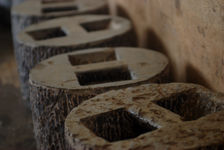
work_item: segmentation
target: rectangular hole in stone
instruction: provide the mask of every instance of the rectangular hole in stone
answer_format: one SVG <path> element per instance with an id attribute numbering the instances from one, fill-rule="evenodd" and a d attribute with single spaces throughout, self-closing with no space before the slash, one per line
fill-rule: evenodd
<path id="1" fill-rule="evenodd" d="M 132 79 L 131 76 L 129 69 L 125 66 L 120 67 L 107 69 L 98 70 L 83 72 L 76 73 L 79 83 L 84 86 L 87 85 L 99 84 L 111 82 L 115 82 L 119 81 L 130 80 Z"/>
<path id="2" fill-rule="evenodd" d="M 81 122 L 89 129 L 98 136 L 110 142 L 112 142 L 131 139 L 135 138 L 142 134 L 156 130 L 157 128 L 142 120 L 136 116 L 130 113 L 124 109 L 119 109 L 112 111 L 108 112 L 82 119 Z"/>
<path id="3" fill-rule="evenodd" d="M 91 22 L 84 23 L 80 24 L 87 32 L 93 32 L 101 30 L 105 30 L 109 28 L 110 27 L 111 19 L 106 19 L 102 20 Z"/>
<path id="4" fill-rule="evenodd" d="M 32 31 L 27 33 L 32 37 L 32 38 L 38 41 L 41 40 L 43 40 L 55 38 L 62 37 L 66 36 L 66 34 L 60 27 L 56 27 L 54 28 L 44 29 Z"/>
<path id="5" fill-rule="evenodd" d="M 54 13 L 61 12 L 70 11 L 74 11 L 78 10 L 78 7 L 73 5 L 74 6 L 65 6 L 55 7 L 57 6 L 53 7 L 48 7 L 42 8 L 42 12 L 45 13 Z"/>
<path id="6" fill-rule="evenodd" d="M 162 99 L 158 101 L 155 101 L 156 104 L 173 112 L 181 116 L 181 119 L 184 121 L 189 121 L 196 120 L 211 113 L 216 112 L 221 110 L 221 106 L 219 107 L 218 107 L 213 103 L 215 102 L 210 101 L 208 96 L 196 93 L 195 93 L 192 91 L 187 91 L 185 92 L 176 94 L 168 98 Z"/>
<path id="7" fill-rule="evenodd" d="M 76 55 L 69 55 L 68 58 L 71 64 L 72 65 L 74 66 L 79 65 L 83 65 L 87 64 L 103 62 L 112 61 L 116 60 L 116 58 L 115 51 L 113 50 L 109 50 L 105 51 L 93 52 L 89 53 Z"/>

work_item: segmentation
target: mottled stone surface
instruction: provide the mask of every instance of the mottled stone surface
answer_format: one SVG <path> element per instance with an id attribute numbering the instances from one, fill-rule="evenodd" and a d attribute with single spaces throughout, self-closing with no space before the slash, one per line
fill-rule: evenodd
<path id="1" fill-rule="evenodd" d="M 216 150 L 224 148 L 224 124 L 224 102 L 223 104 L 224 94 L 214 93 L 201 86 L 192 84 L 171 83 L 169 84 L 158 84 L 144 85 L 136 87 L 104 93 L 84 102 L 77 107 L 73 109 L 66 119 L 65 124 L 65 135 L 68 150 L 116 150 L 120 149 L 127 150 L 161 150 L 163 149 L 176 150 L 189 149 L 187 150 L 209 149 Z"/>
<path id="2" fill-rule="evenodd" d="M 30 75 L 30 94 L 34 124 L 34 128 L 37 144 L 41 150 L 54 149 L 64 149 L 64 121 L 68 113 L 75 107 L 84 101 L 101 93 L 114 89 L 119 89 L 127 87 L 136 86 L 146 83 L 165 82 L 169 80 L 169 70 L 168 61 L 166 57 L 157 52 L 138 48 L 97 48 L 95 49 L 90 49 L 83 51 L 79 51 L 56 56 L 48 59 L 42 62 L 32 69 Z"/>
<path id="3" fill-rule="evenodd" d="M 15 53 L 19 70 L 22 90 L 25 102 L 29 107 L 29 92 L 28 85 L 29 73 L 30 69 L 34 67 L 37 63 L 50 57 L 55 55 L 60 54 L 67 52 L 76 51 L 82 49 L 97 47 L 124 46 L 131 46 L 135 45 L 134 36 L 132 33 L 132 26 L 130 22 L 126 19 L 118 17 L 113 17 L 106 15 L 86 15 L 82 16 L 79 16 L 63 18 L 56 19 L 30 26 L 18 35 L 18 39 L 17 43 L 15 47 Z"/>
<path id="4" fill-rule="evenodd" d="M 34 137 L 33 132 L 33 127 L 32 123 L 31 112 L 26 109 L 21 102 L 22 97 L 21 96 L 19 86 L 19 82 L 16 65 L 15 59 L 13 53 L 12 40 L 11 34 L 9 29 L 0 25 L 0 41 L 5 41 L 0 44 L 0 150 L 35 150 L 36 146 Z"/>

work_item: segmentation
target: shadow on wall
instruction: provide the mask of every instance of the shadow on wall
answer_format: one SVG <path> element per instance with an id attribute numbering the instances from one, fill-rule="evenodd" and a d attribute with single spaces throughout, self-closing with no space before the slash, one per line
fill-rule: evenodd
<path id="1" fill-rule="evenodd" d="M 167 56 L 168 56 L 167 49 L 166 49 L 164 44 L 157 34 L 151 29 L 148 29 L 146 33 L 146 42 L 147 40 L 146 44 L 147 43 L 146 47 L 150 49 L 152 49 L 160 52 L 166 55 Z"/>
<path id="2" fill-rule="evenodd" d="M 157 34 L 151 29 L 147 29 L 144 36 L 145 37 L 143 42 L 139 40 L 138 36 L 137 35 L 137 27 L 135 25 L 133 20 L 127 12 L 122 6 L 118 5 L 116 7 L 116 15 L 129 19 L 132 23 L 133 27 L 133 32 L 135 36 L 133 39 L 136 41 L 137 41 L 139 47 L 139 43 L 145 43 L 144 47 L 148 49 L 154 50 L 162 53 L 168 57 L 170 59 L 169 54 L 168 56 L 167 50 L 164 44 Z M 170 61 L 170 65 L 171 75 L 171 81 L 175 81 L 174 78 L 174 67 L 172 67 L 172 62 Z"/>
<path id="3" fill-rule="evenodd" d="M 142 43 L 145 43 L 144 47 L 150 49 L 158 51 L 166 55 L 167 55 L 167 51 L 164 44 L 161 40 L 152 29 L 147 29 L 147 31 L 146 31 L 144 36 L 145 38 L 144 37 L 144 42 Z M 133 30 L 135 34 L 136 38 L 137 41 L 138 39 L 138 43 L 140 43 L 139 38 L 137 36 L 137 28 L 133 20 L 128 13 L 122 6 L 118 5 L 116 7 L 116 13 L 117 15 L 128 19 L 132 22 L 133 28 Z"/>
<path id="4" fill-rule="evenodd" d="M 148 29 L 146 33 L 145 32 L 146 36 L 145 35 L 146 39 L 145 39 L 147 44 L 146 47 L 146 48 L 154 50 L 162 53 L 167 56 L 170 62 L 170 68 L 171 72 L 170 73 L 171 77 L 171 81 L 175 81 L 174 72 L 175 70 L 172 64 L 172 60 L 170 58 L 167 52 L 167 50 L 164 43 L 162 41 L 159 37 L 152 29 Z"/>
<path id="5" fill-rule="evenodd" d="M 200 71 L 193 66 L 189 64 L 186 66 L 186 79 L 188 83 L 191 83 L 200 84 L 210 89 L 211 89 L 211 86 L 206 80 Z"/>
<path id="6" fill-rule="evenodd" d="M 159 37 L 152 29 L 148 29 L 145 33 L 145 43 L 148 43 L 143 47 L 158 51 L 166 55 L 167 55 L 167 51 L 164 44 Z M 116 7 L 117 15 L 128 19 L 132 22 L 133 26 L 133 32 L 135 33 L 136 39 L 137 40 L 139 41 L 139 38 L 137 38 L 137 28 L 134 23 L 133 19 L 128 15 L 127 11 L 122 7 L 118 5 Z"/>
<path id="7" fill-rule="evenodd" d="M 121 17 L 126 18 L 131 21 L 133 28 L 132 33 L 133 37 L 132 37 L 134 44 L 135 42 L 136 47 L 139 46 L 139 40 L 137 36 L 136 27 L 133 20 L 131 18 L 125 10 L 124 8 L 118 5 L 116 5 L 116 15 Z"/>

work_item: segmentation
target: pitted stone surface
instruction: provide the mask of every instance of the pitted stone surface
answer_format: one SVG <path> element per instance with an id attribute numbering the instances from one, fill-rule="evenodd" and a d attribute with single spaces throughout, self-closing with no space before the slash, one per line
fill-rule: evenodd
<path id="1" fill-rule="evenodd" d="M 168 149 L 172 150 L 189 149 L 223 149 L 224 145 L 223 141 L 224 137 L 224 116 L 224 95 L 222 94 L 214 93 L 198 85 L 177 83 L 172 83 L 170 84 L 158 84 L 144 85 L 136 87 L 104 93 L 84 102 L 72 110 L 66 119 L 65 124 L 65 133 L 67 148 L 69 150 L 79 149 L 80 150 L 116 150 L 120 149 L 137 150 L 155 150 Z M 136 122 L 143 123 L 146 125 L 140 127 L 143 129 L 149 126 L 152 127 L 134 137 L 128 137 L 133 135 L 130 130 L 123 132 L 122 131 L 130 127 L 133 123 L 130 118 Z M 185 121 L 182 114 L 189 116 L 190 121 Z M 195 114 L 193 110 L 198 111 Z M 185 112 L 180 115 L 181 111 Z M 194 119 L 196 115 L 198 119 Z M 116 123 L 110 122 L 112 120 Z M 161 105 L 162 101 L 164 105 Z"/>
<path id="2" fill-rule="evenodd" d="M 15 51 L 17 61 L 20 75 L 22 90 L 23 95 L 26 103 L 29 103 L 29 92 L 28 85 L 29 73 L 30 69 L 34 67 L 38 63 L 43 60 L 55 55 L 67 52 L 75 51 L 77 50 L 96 47 L 119 46 L 134 46 L 135 41 L 133 37 L 132 31 L 132 26 L 130 22 L 126 19 L 118 17 L 113 17 L 106 15 L 87 15 L 85 16 L 81 16 L 62 18 L 52 20 L 30 26 L 18 35 L 18 39 Z"/>
<path id="3" fill-rule="evenodd" d="M 30 94 L 35 132 L 37 143 L 40 149 L 44 150 L 53 148 L 60 149 L 64 149 L 64 121 L 68 113 L 75 107 L 84 101 L 97 95 L 110 90 L 140 85 L 139 84 L 165 82 L 169 80 L 169 66 L 168 59 L 163 55 L 157 52 L 138 48 L 122 48 L 100 48 L 74 52 L 56 56 L 48 59 L 42 62 L 32 69 L 30 75 Z"/>

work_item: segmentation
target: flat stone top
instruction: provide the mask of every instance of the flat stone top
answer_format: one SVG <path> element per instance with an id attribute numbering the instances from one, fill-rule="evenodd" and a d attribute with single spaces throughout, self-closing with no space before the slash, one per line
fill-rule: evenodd
<path id="1" fill-rule="evenodd" d="M 30 1 L 26 1 L 18 5 L 13 7 L 11 12 L 12 12 L 13 15 L 23 15 L 24 17 L 28 16 L 45 17 L 60 17 L 68 15 L 76 15 L 88 13 L 102 8 L 107 7 L 107 0 L 70 0 L 53 2 L 45 3 L 47 2 L 44 3 L 40 0 L 28 0 Z"/>
<path id="2" fill-rule="evenodd" d="M 66 138 L 72 148 L 82 147 L 100 150 L 130 149 L 133 150 L 147 150 L 151 149 L 156 150 L 168 149 L 173 150 L 203 148 L 207 147 L 216 148 L 220 147 L 224 148 L 223 142 L 224 136 L 224 95 L 211 92 L 201 86 L 192 84 L 172 83 L 170 84 L 151 84 L 109 92 L 102 94 L 82 103 L 82 104 L 72 110 L 65 122 L 65 132 Z M 132 131 L 139 132 L 136 128 L 139 129 L 149 128 L 148 130 L 142 131 L 134 137 L 128 137 L 133 134 Z M 135 125 L 137 121 L 141 125 Z"/>
<path id="3" fill-rule="evenodd" d="M 30 26 L 26 28 L 26 29 L 19 33 L 18 38 L 18 42 L 21 43 L 32 46 L 50 46 L 54 47 L 59 46 L 73 46 L 75 47 L 90 44 L 94 45 L 94 43 L 98 43 L 107 41 L 122 35 L 132 30 L 132 26 L 130 21 L 124 18 L 106 15 L 83 15 L 81 16 L 69 17 L 65 17 L 51 20 Z"/>
<path id="4" fill-rule="evenodd" d="M 102 48 L 83 50 L 75 52 L 59 55 L 46 60 L 37 65 L 34 69 L 31 70 L 30 77 L 30 83 L 37 86 L 43 86 L 66 89 L 87 89 L 104 88 L 121 86 L 144 82 L 151 80 L 155 77 L 162 74 L 167 69 L 169 64 L 168 59 L 164 55 L 160 53 L 155 51 L 138 48 L 123 48 Z"/>

